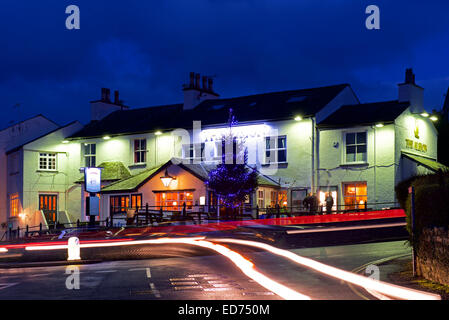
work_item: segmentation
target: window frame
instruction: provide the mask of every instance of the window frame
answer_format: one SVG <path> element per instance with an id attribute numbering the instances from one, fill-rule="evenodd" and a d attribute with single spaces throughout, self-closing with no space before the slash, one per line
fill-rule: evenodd
<path id="1" fill-rule="evenodd" d="M 57 170 L 57 153 L 53 152 L 39 152 L 38 157 L 38 171 L 43 171 L 56 172 Z M 40 160 L 45 159 L 45 168 L 44 168 L 40 165 L 42 164 Z M 50 164 L 51 160 L 54 160 L 54 168 L 50 168 Z"/>
<path id="2" fill-rule="evenodd" d="M 342 182 L 342 196 L 344 207 L 346 211 L 348 206 L 351 207 L 349 210 L 357 210 L 364 209 L 368 201 L 368 185 L 367 181 L 350 181 L 346 182 Z M 356 189 L 354 195 L 347 195 L 346 190 L 346 186 L 352 186 Z M 364 185 L 366 190 L 366 194 L 357 194 L 357 186 L 359 185 Z M 351 198 L 355 199 L 355 200 L 354 204 L 350 205 L 346 205 L 346 200 L 347 198 Z M 357 198 L 361 198 L 361 196 L 365 198 L 363 206 L 359 203 L 357 203 Z"/>
<path id="3" fill-rule="evenodd" d="M 287 135 L 280 135 L 278 136 L 266 136 L 264 140 L 265 141 L 264 160 L 264 164 L 268 164 L 267 165 L 272 163 L 277 164 L 284 164 L 288 163 L 288 156 L 287 139 Z M 275 161 L 271 162 L 269 160 L 270 157 L 267 157 L 267 152 L 275 152 Z M 283 150 L 285 153 L 285 161 L 279 161 L 279 155 Z M 285 139 L 285 146 L 283 147 L 279 147 L 279 139 Z M 270 145 L 270 149 L 268 149 L 266 144 L 270 142 L 274 140 L 275 144 L 274 148 Z"/>
<path id="4" fill-rule="evenodd" d="M 135 138 L 137 139 L 133 139 L 133 164 L 137 165 L 140 164 L 146 164 L 147 160 L 147 153 L 148 151 L 147 146 L 148 146 L 146 138 Z M 145 141 L 145 145 L 143 149 L 142 147 L 142 141 Z M 139 142 L 137 147 L 136 142 Z M 136 160 L 140 160 L 141 161 L 136 161 Z M 143 157 L 143 162 L 142 160 Z"/>
<path id="5" fill-rule="evenodd" d="M 10 217 L 18 217 L 19 215 L 19 208 L 20 200 L 18 192 L 13 194 L 11 194 L 9 198 L 10 207 L 9 214 Z"/>
<path id="6" fill-rule="evenodd" d="M 85 167 L 96 167 L 96 143 L 84 143 L 83 148 L 83 154 Z M 92 153 L 92 146 L 94 146 L 95 152 Z M 89 153 L 86 153 L 86 147 L 88 147 L 89 151 Z"/>
<path id="7" fill-rule="evenodd" d="M 368 145 L 369 147 L 368 138 L 368 131 L 365 127 L 364 129 L 356 130 L 348 130 L 343 132 L 343 136 L 342 138 L 343 142 L 342 155 L 342 164 L 344 165 L 348 165 L 367 164 L 368 162 Z M 354 160 L 356 161 L 348 161 L 347 152 L 347 135 L 349 134 L 355 134 L 355 142 L 354 144 L 350 144 L 350 146 L 355 146 L 356 150 L 355 154 L 357 159 L 357 147 L 361 146 L 365 146 L 366 149 L 365 154 L 365 160 L 360 161 Z M 365 133 L 365 142 L 364 144 L 360 143 L 357 143 L 357 134 L 360 133 Z"/>

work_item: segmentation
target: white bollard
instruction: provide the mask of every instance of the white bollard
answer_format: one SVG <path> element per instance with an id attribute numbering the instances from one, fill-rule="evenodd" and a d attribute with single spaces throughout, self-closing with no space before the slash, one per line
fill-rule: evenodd
<path id="1" fill-rule="evenodd" d="M 76 237 L 72 237 L 68 239 L 68 261 L 79 260 L 81 260 L 80 255 L 80 246 L 79 239 Z"/>

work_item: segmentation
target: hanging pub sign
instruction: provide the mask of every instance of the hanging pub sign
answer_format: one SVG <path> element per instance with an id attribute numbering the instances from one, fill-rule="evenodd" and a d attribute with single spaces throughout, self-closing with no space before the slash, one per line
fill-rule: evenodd
<path id="1" fill-rule="evenodd" d="M 96 193 L 100 192 L 101 188 L 101 168 L 89 167 L 91 168 L 85 168 L 84 172 L 85 174 L 85 190 L 90 193 Z"/>

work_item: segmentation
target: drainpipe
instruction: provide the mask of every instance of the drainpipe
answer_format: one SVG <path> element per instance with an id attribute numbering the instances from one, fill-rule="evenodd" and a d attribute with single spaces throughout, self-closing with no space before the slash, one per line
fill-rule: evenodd
<path id="1" fill-rule="evenodd" d="M 311 192 L 314 193 L 315 191 L 315 118 L 313 117 L 311 118 L 312 122 L 312 135 L 311 140 L 312 138 L 311 145 L 311 162 L 312 160 L 311 167 Z"/>
<path id="2" fill-rule="evenodd" d="M 320 185 L 320 175 L 319 177 L 320 170 L 319 172 L 320 166 L 320 149 L 319 151 L 320 145 L 320 133 L 319 128 L 315 126 L 316 134 L 316 188 L 317 188 L 316 192 L 318 192 L 318 189 Z"/>
<path id="3" fill-rule="evenodd" d="M 376 153 L 376 137 L 377 133 L 375 125 L 374 128 L 374 199 L 376 206 L 375 210 L 376 208 L 377 210 L 377 181 L 376 179 L 377 175 L 376 168 L 377 170 Z"/>

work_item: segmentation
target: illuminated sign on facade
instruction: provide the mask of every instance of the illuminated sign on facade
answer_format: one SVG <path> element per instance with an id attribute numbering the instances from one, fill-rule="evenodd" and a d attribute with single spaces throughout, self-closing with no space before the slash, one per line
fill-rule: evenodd
<path id="1" fill-rule="evenodd" d="M 426 144 L 415 141 L 409 139 L 405 139 L 406 143 L 406 148 L 410 149 L 414 149 L 414 150 L 423 152 L 427 152 L 427 146 Z"/>
<path id="2" fill-rule="evenodd" d="M 101 188 L 101 168 L 85 168 L 85 189 L 87 192 L 94 193 L 100 192 Z"/>

